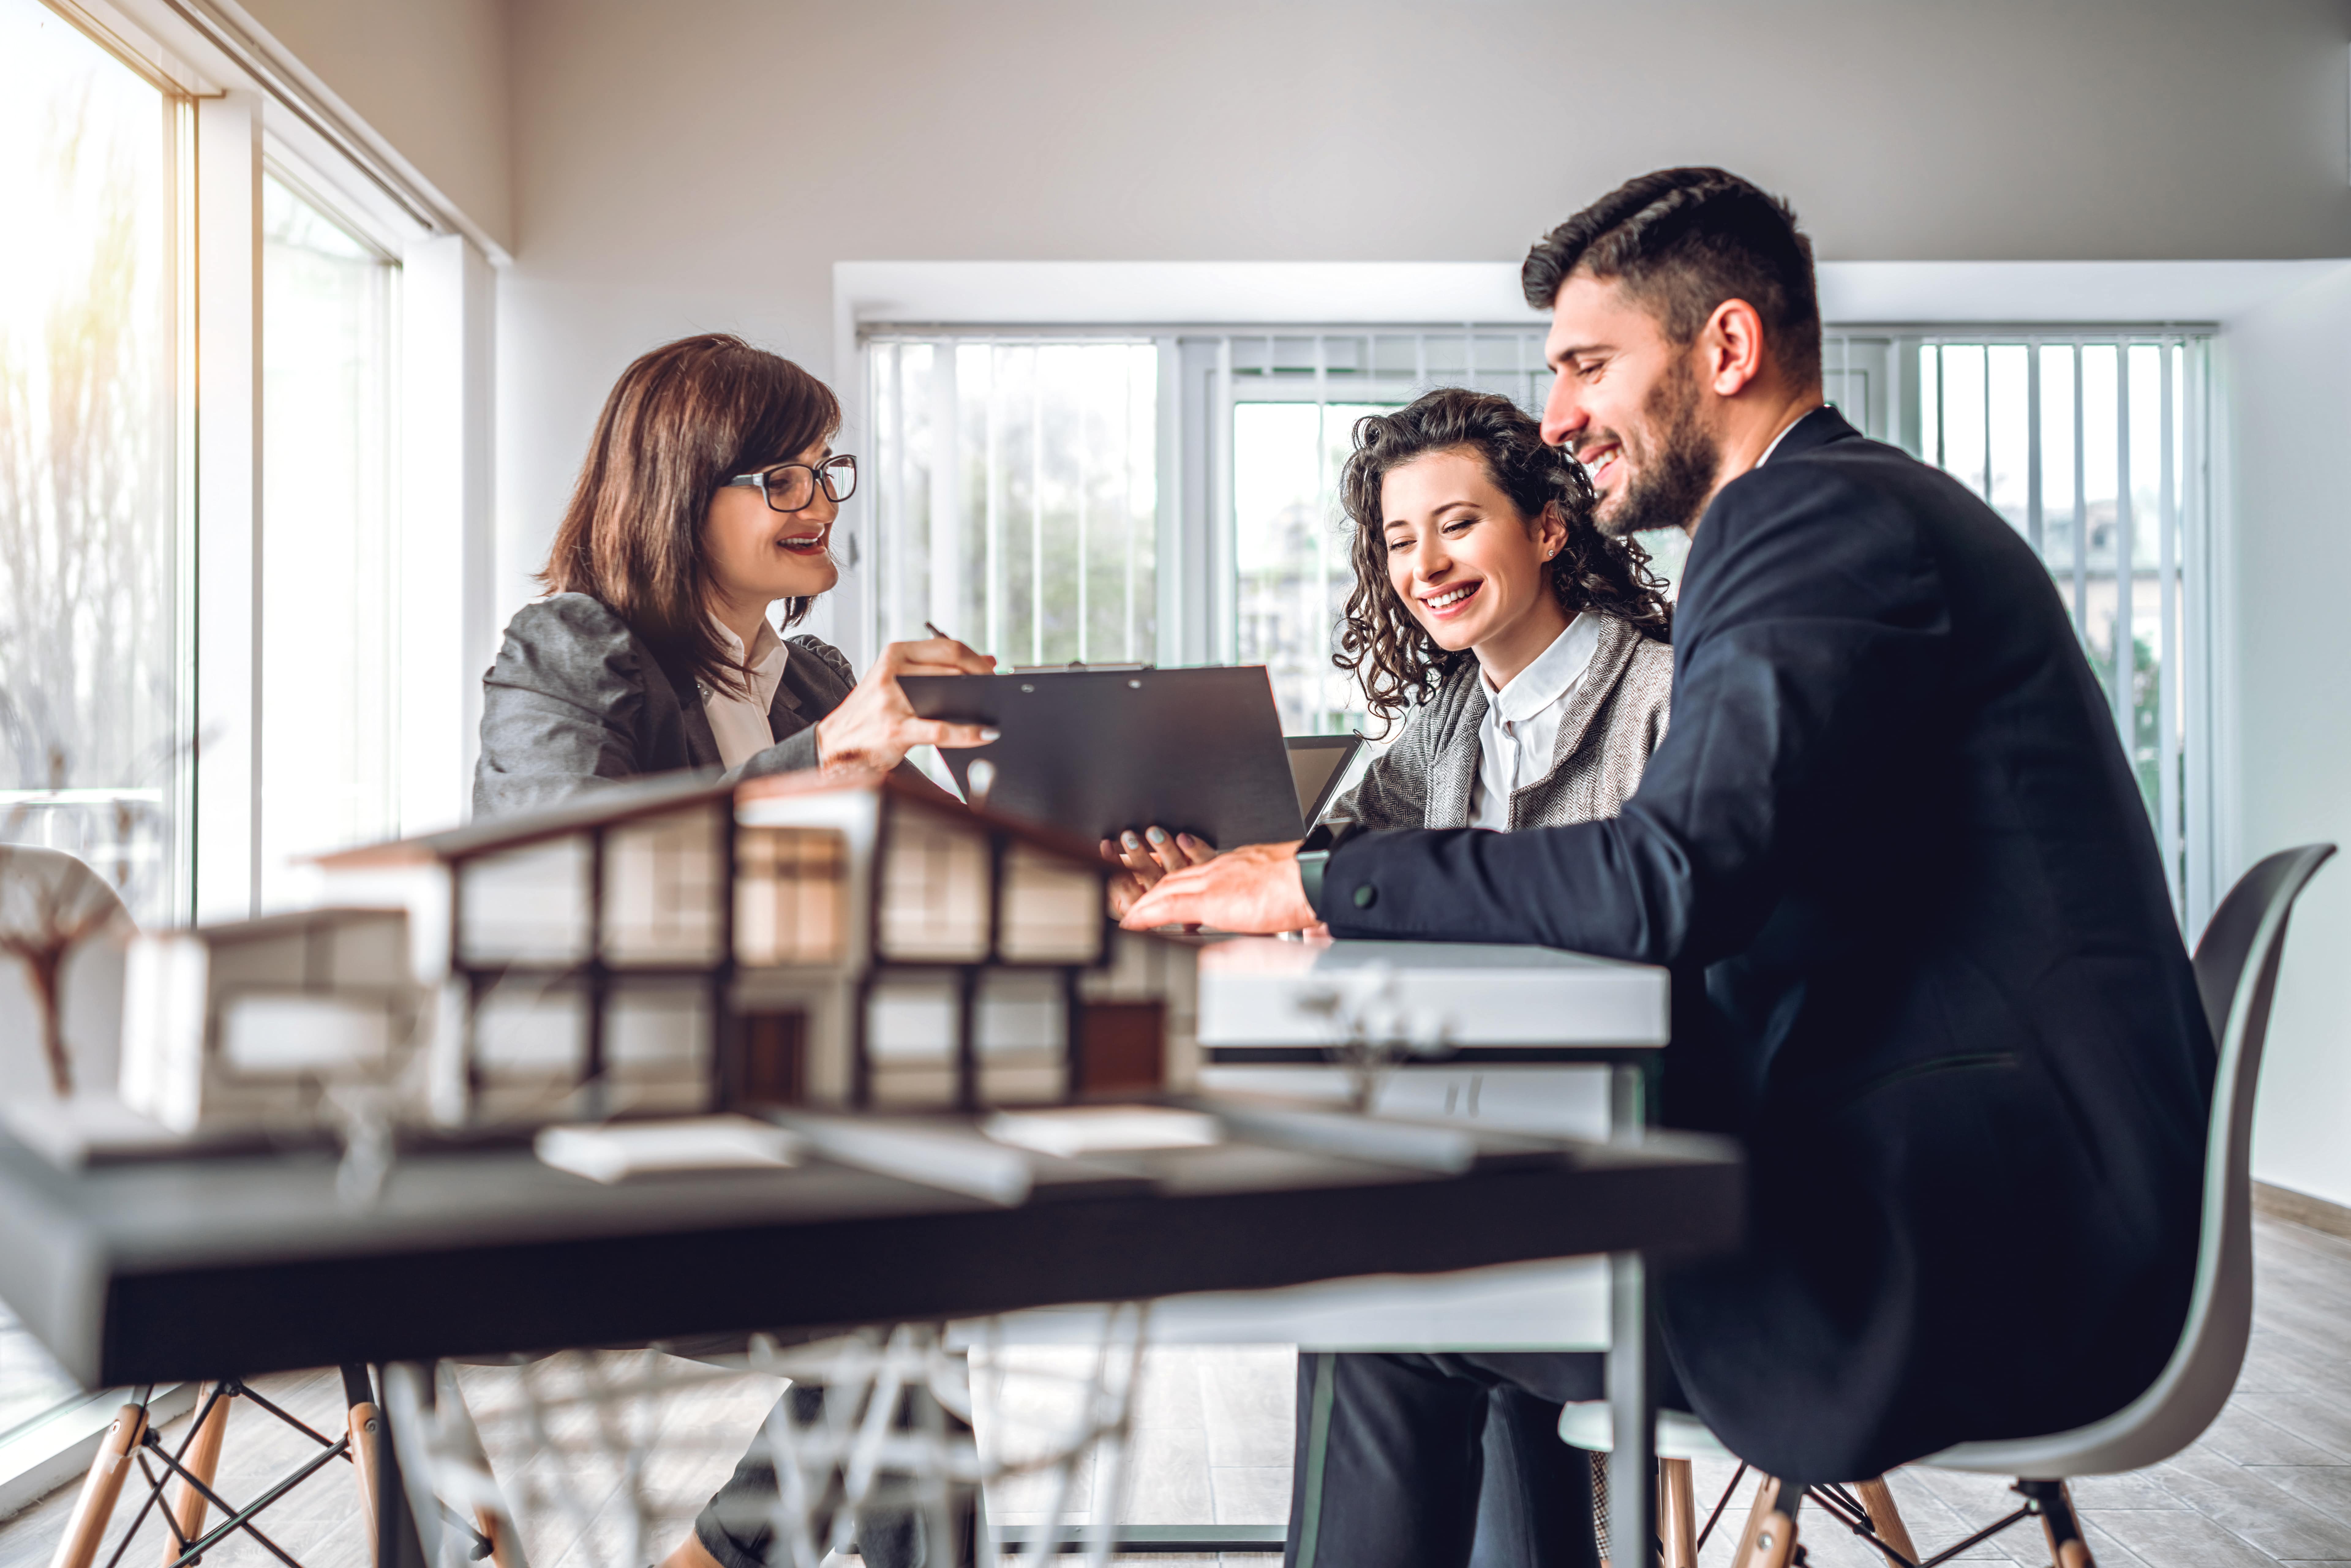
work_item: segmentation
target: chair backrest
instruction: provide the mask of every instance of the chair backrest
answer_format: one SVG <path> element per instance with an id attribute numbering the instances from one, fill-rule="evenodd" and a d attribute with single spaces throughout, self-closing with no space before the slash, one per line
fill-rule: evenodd
<path id="1" fill-rule="evenodd" d="M 2255 1093 L 2282 954 L 2294 903 L 2318 868 L 2336 852 L 2331 843 L 2283 851 L 2261 861 L 2241 877 L 2215 912 L 2193 957 L 2197 984 L 2220 1053 L 2209 1129 L 2197 1265 L 2188 1316 L 2175 1353 L 2152 1385 L 2123 1409 L 2090 1426 L 2044 1438 L 1961 1447 L 1953 1456 L 1979 1448 L 2003 1451 L 2018 1465 L 2013 1473 L 2051 1478 L 2135 1470 L 2168 1459 L 2199 1437 L 2225 1405 L 2240 1372 L 2252 1318 L 2252 1278 L 2250 1155 Z M 2047 1459 L 2045 1469 L 2030 1469 L 2019 1450 L 2040 1450 Z"/>
<path id="2" fill-rule="evenodd" d="M 103 929 L 78 945 L 67 956 L 59 979 L 60 1022 L 73 1068 L 76 1092 L 112 1094 L 116 1090 L 125 957 L 122 939 L 133 928 L 120 895 L 104 878 L 75 856 L 55 849 L 0 843 L 0 926 L 24 922 L 38 908 L 60 909 Z M 23 967 L 16 959 L 0 954 L 0 1097 L 43 1097 L 52 1092 L 36 1000 Z"/>

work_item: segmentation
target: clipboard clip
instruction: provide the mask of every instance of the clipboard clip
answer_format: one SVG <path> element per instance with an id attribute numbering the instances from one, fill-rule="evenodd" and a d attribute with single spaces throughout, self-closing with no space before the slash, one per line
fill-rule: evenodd
<path id="1" fill-rule="evenodd" d="M 1012 666 L 1008 674 L 1038 674 L 1076 672 L 1135 672 L 1154 670 L 1155 665 L 1146 663 L 1088 663 L 1071 661 L 1065 664 L 1056 664 Z"/>

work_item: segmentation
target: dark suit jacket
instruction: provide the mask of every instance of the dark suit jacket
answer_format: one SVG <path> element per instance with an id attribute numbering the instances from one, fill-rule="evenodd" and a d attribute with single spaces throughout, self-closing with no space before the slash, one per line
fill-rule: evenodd
<path id="1" fill-rule="evenodd" d="M 1673 727 L 1619 818 L 1503 837 L 1473 831 L 1369 833 L 1337 848 L 1319 903 L 1338 935 L 1532 942 L 1672 967 L 1677 988 L 1663 1104 L 1669 1123 L 1742 1136 L 1752 1156 L 1752 1240 L 1744 1254 L 1669 1276 L 1663 1307 L 1669 1352 L 1694 1408 L 1743 1457 L 1793 1479 L 1861 1479 L 1955 1442 L 2056 1431 L 2113 1412 L 2151 1383 L 2181 1329 L 2192 1271 L 2213 1050 L 2135 780 L 2046 570 L 2011 528 L 1955 481 L 1819 410 L 1796 424 L 1767 464 L 1725 486 L 1697 529 L 1676 614 Z"/>
<path id="2" fill-rule="evenodd" d="M 495 666 L 486 674 L 473 806 L 476 820 L 550 807 L 601 783 L 685 768 L 719 769 L 722 760 L 695 680 L 684 666 L 664 660 L 602 602 L 584 593 L 560 593 L 526 605 L 511 620 Z M 814 768 L 818 762 L 814 725 L 841 703 L 856 683 L 853 669 L 841 653 L 813 636 L 794 637 L 768 716 L 777 744 L 742 763 L 738 776 L 751 777 Z"/>

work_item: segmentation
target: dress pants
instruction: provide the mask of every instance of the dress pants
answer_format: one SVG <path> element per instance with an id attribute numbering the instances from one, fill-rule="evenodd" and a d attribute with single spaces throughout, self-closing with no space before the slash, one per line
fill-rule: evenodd
<path id="1" fill-rule="evenodd" d="M 725 1568 L 785 1568 L 789 1550 L 775 1541 L 770 1521 L 778 1489 L 776 1471 L 764 1442 L 755 1439 L 731 1477 L 695 1519 L 695 1532 L 703 1546 Z M 930 1542 L 927 1520 L 921 1511 L 892 1506 L 871 1507 L 859 1511 L 854 1528 L 860 1556 L 866 1568 L 968 1568 L 976 1560 L 976 1516 L 967 1505 L 960 1509 L 962 1539 L 952 1547 Z M 820 1385 L 798 1382 L 786 1391 L 794 1420 L 805 1427 L 821 1417 L 825 1390 Z M 830 1510 L 815 1523 L 820 1543 L 829 1524 Z"/>
<path id="2" fill-rule="evenodd" d="M 1497 1354 L 1343 1354 L 1300 1352 L 1296 1458 L 1285 1564 L 1299 1568 L 1596 1568 L 1589 1456 L 1561 1442 L 1555 1428 L 1562 1403 L 1603 1396 L 1605 1357 L 1593 1353 Z"/>

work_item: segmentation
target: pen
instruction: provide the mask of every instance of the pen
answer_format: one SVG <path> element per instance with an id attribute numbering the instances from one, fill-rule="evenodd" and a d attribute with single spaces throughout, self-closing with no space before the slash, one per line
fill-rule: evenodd
<path id="1" fill-rule="evenodd" d="M 933 636 L 948 641 L 956 641 L 950 635 L 932 622 L 926 620 L 924 623 L 925 627 Z"/>

